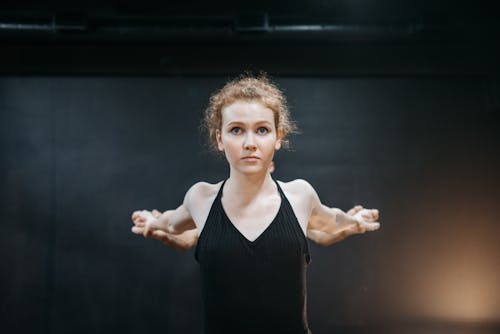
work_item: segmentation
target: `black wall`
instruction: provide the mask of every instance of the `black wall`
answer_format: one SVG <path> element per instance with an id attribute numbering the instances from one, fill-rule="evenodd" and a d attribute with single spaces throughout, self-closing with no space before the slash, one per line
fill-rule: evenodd
<path id="1" fill-rule="evenodd" d="M 1 79 L 2 187 L 2 321 L 8 332 L 32 332 L 42 327 L 44 332 L 138 332 L 196 333 L 200 330 L 201 306 L 198 269 L 192 251 L 179 253 L 130 233 L 132 210 L 157 208 L 163 210 L 178 206 L 188 186 L 199 180 L 216 182 L 228 176 L 225 162 L 210 155 L 203 146 L 204 139 L 198 132 L 199 119 L 210 93 L 224 84 L 226 77 L 175 78 L 127 77 L 5 77 Z M 330 332 L 341 326 L 359 326 L 364 329 L 391 324 L 396 320 L 499 321 L 495 308 L 500 300 L 496 205 L 498 201 L 499 134 L 495 117 L 498 112 L 498 94 L 496 82 L 484 77 L 333 78 L 275 78 L 287 95 L 302 134 L 292 137 L 292 151 L 278 152 L 275 177 L 284 181 L 303 177 L 314 185 L 325 204 L 346 209 L 357 203 L 381 209 L 382 229 L 375 233 L 356 236 L 328 248 L 313 245 L 308 281 L 309 319 L 314 332 Z"/>

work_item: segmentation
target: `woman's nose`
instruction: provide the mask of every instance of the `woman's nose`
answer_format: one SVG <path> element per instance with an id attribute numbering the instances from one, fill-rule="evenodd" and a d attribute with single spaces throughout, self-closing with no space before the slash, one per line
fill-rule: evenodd
<path id="1" fill-rule="evenodd" d="M 256 148 L 255 142 L 252 134 L 248 134 L 245 136 L 245 140 L 243 144 L 243 145 L 246 150 L 255 150 Z"/>

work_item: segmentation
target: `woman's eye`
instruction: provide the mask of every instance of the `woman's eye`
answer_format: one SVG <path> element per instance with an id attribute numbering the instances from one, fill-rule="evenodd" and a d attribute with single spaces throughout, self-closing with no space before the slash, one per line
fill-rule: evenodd
<path id="1" fill-rule="evenodd" d="M 232 128 L 230 131 L 232 134 L 236 134 L 235 135 L 240 133 L 241 132 L 241 128 L 237 127 Z"/>
<path id="2" fill-rule="evenodd" d="M 266 134 L 270 131 L 268 129 L 264 127 L 259 127 L 261 128 L 257 128 L 259 129 L 257 130 L 259 134 Z"/>

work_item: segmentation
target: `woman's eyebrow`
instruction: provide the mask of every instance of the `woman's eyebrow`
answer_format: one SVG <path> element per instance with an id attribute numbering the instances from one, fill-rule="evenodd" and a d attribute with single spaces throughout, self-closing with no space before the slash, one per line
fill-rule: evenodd
<path id="1" fill-rule="evenodd" d="M 231 121 L 233 122 L 230 122 L 225 126 L 229 126 L 237 124 L 239 125 L 240 124 L 249 124 L 241 121 Z M 254 124 L 265 124 L 272 125 L 271 122 L 270 122 L 266 120 L 262 120 L 254 122 Z"/>

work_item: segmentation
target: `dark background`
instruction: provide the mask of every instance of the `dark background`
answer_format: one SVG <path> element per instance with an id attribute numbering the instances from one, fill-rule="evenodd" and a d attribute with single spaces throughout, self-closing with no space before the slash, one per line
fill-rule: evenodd
<path id="1" fill-rule="evenodd" d="M 500 195 L 500 131 L 497 119 L 500 112 L 500 26 L 496 10 L 479 2 L 318 1 L 254 3 L 243 6 L 218 2 L 179 1 L 164 3 L 125 1 L 73 2 L 3 1 L 0 8 L 0 169 L 1 223 L 0 329 L 1 333 L 201 333 L 201 310 L 199 271 L 192 250 L 182 253 L 130 233 L 132 211 L 139 209 L 170 209 L 179 205 L 187 188 L 198 181 L 218 182 L 229 175 L 225 161 L 208 152 L 198 125 L 211 93 L 244 70 L 269 72 L 283 90 L 302 133 L 292 137 L 292 149 L 277 153 L 275 178 L 285 181 L 303 177 L 314 186 L 325 204 L 346 210 L 358 203 L 381 210 L 381 231 L 355 236 L 325 249 L 311 242 L 312 262 L 308 271 L 308 313 L 312 333 L 497 333 L 500 329 L 500 254 L 498 214 Z"/>

